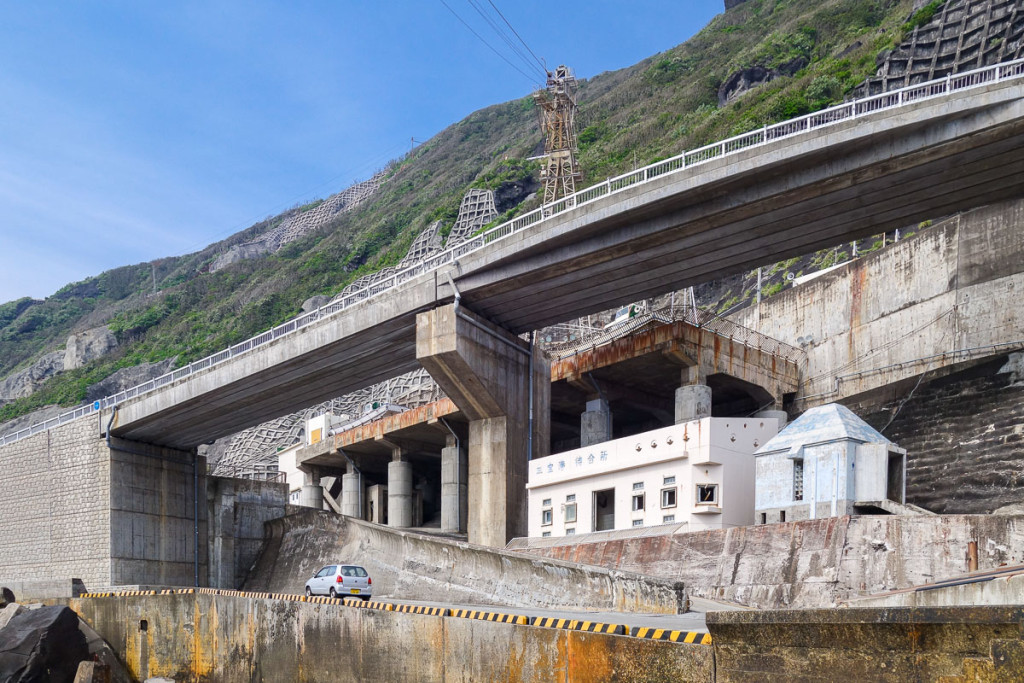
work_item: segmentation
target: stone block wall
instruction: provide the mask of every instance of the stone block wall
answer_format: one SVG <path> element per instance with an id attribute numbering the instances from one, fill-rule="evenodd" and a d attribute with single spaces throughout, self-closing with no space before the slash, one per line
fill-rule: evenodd
<path id="1" fill-rule="evenodd" d="M 109 585 L 111 581 L 110 543 L 110 457 L 100 434 L 100 424 L 94 417 L 67 424 L 0 448 L 0 553 L 0 579 L 33 580 L 79 578 L 88 586 Z"/>

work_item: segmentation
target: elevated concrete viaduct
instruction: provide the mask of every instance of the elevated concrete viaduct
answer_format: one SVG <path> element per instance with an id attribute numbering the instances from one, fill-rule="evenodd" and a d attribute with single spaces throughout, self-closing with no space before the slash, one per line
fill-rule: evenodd
<path id="1" fill-rule="evenodd" d="M 856 117 L 823 129 L 770 142 L 675 173 L 669 173 L 548 218 L 458 258 L 454 264 L 429 272 L 298 331 L 122 405 L 113 433 L 125 438 L 188 448 L 328 398 L 367 386 L 416 366 L 415 315 L 454 301 L 453 280 L 466 308 L 516 334 L 567 319 L 895 227 L 1024 194 L 1024 85 L 1019 77 Z"/>
<path id="2" fill-rule="evenodd" d="M 468 494 L 501 530 L 469 534 L 472 540 L 499 544 L 519 533 L 520 511 L 507 507 L 519 480 L 511 461 L 525 467 L 526 441 L 546 442 L 547 422 L 535 419 L 533 435 L 520 437 L 528 426 L 526 391 L 529 363 L 520 362 L 527 351 L 513 334 L 866 235 L 1024 193 L 1024 85 L 1017 77 L 970 90 L 923 99 L 910 105 L 863 114 L 819 130 L 775 140 L 677 172 L 667 173 L 553 216 L 463 254 L 451 264 L 421 274 L 341 312 L 120 406 L 112 433 L 126 439 L 187 449 L 277 416 L 399 374 L 422 362 L 470 419 L 470 478 L 481 486 Z M 700 387 L 683 387 L 695 415 L 711 409 L 709 397 Z M 399 450 L 392 464 L 396 485 L 408 470 Z M 451 315 L 453 298 L 465 318 Z"/>

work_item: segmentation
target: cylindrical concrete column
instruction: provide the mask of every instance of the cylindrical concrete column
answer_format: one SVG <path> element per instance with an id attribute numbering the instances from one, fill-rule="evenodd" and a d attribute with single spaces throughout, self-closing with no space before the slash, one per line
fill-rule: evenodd
<path id="1" fill-rule="evenodd" d="M 581 422 L 580 445 L 584 447 L 612 440 L 612 418 L 609 403 L 601 398 L 586 402 L 586 412 L 581 414 Z"/>
<path id="2" fill-rule="evenodd" d="M 774 418 L 778 420 L 778 428 L 780 432 L 788 423 L 788 415 L 786 411 L 780 410 L 764 410 L 757 413 L 755 416 L 761 418 Z"/>
<path id="3" fill-rule="evenodd" d="M 301 489 L 300 494 L 299 505 L 319 509 L 324 509 L 323 487 L 317 484 L 304 484 Z"/>
<path id="4" fill-rule="evenodd" d="M 405 528 L 412 526 L 413 474 L 411 463 L 403 461 L 393 461 L 388 464 L 388 526 L 394 527 Z"/>
<path id="5" fill-rule="evenodd" d="M 468 507 L 467 489 L 468 477 L 468 464 L 465 450 L 456 445 L 450 445 L 441 450 L 441 531 L 448 533 L 458 533 L 466 531 L 466 526 Z"/>
<path id="6" fill-rule="evenodd" d="M 675 423 L 678 424 L 711 416 L 712 392 L 709 386 L 701 384 L 681 386 L 675 391 Z"/>
<path id="7" fill-rule="evenodd" d="M 360 506 L 360 500 L 361 478 L 359 474 L 353 473 L 349 473 L 342 476 L 341 510 L 343 515 L 353 517 L 362 518 Z"/>

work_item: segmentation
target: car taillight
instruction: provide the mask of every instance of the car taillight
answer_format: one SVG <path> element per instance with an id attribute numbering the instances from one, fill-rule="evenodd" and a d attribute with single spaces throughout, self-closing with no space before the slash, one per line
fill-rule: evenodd
<path id="1" fill-rule="evenodd" d="M 343 584 L 343 577 L 340 575 L 338 575 L 336 579 L 336 583 Z"/>
<path id="2" fill-rule="evenodd" d="M 370 585 L 372 585 L 372 578 L 368 578 L 367 580 L 367 584 Z"/>

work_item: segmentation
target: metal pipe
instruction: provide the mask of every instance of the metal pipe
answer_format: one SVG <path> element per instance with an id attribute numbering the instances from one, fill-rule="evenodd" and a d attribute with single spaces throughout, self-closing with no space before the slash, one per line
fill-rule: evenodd
<path id="1" fill-rule="evenodd" d="M 533 458 L 534 426 L 534 378 L 533 371 L 536 335 L 536 331 L 532 331 L 531 336 L 529 354 L 528 379 L 528 424 L 527 461 L 530 462 Z"/>
<path id="2" fill-rule="evenodd" d="M 199 525 L 198 521 L 199 511 L 198 493 L 199 489 L 198 484 L 198 449 L 194 449 L 192 466 L 193 468 L 194 524 L 194 575 L 195 587 L 200 587 L 199 576 Z"/>
<path id="3" fill-rule="evenodd" d="M 456 309 L 457 316 L 484 332 L 498 340 L 503 342 L 524 355 L 530 355 L 531 351 L 524 348 L 514 341 L 503 336 L 484 325 L 467 315 Z"/>

